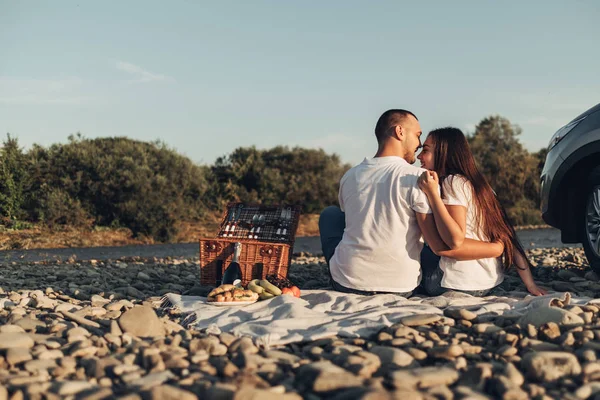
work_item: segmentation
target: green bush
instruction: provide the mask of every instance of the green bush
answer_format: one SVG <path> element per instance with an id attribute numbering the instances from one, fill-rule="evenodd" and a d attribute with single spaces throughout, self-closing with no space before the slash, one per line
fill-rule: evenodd
<path id="1" fill-rule="evenodd" d="M 479 168 L 497 194 L 499 201 L 505 208 L 514 225 L 542 224 L 541 215 L 538 209 L 540 188 L 539 177 L 546 153 L 542 151 L 531 155 L 518 140 L 521 130 L 518 126 L 511 124 L 508 119 L 498 116 L 492 116 L 483 119 L 476 127 L 474 134 L 468 137 L 469 143 Z"/>
<path id="2" fill-rule="evenodd" d="M 69 226 L 81 228 L 90 227 L 94 219 L 90 215 L 82 206 L 80 200 L 74 198 L 62 189 L 58 188 L 49 188 L 45 185 L 44 190 L 39 199 L 40 207 L 37 209 L 38 213 L 37 219 L 41 222 L 45 223 L 48 227 L 53 228 L 60 226 Z"/>
<path id="3" fill-rule="evenodd" d="M 72 136 L 67 144 L 56 144 L 47 149 L 36 145 L 31 152 L 33 174 L 38 185 L 32 190 L 40 194 L 37 201 L 30 205 L 30 215 L 47 221 L 47 205 L 44 201 L 44 186 L 54 190 L 60 188 L 62 194 L 54 194 L 53 201 L 69 203 L 73 199 L 80 203 L 72 203 L 80 210 L 75 213 L 81 217 L 86 213 L 92 216 L 96 225 L 128 227 L 136 235 L 149 236 L 161 241 L 171 240 L 177 232 L 177 221 L 197 219 L 206 211 L 202 199 L 207 189 L 207 182 L 204 170 L 159 142 L 149 143 L 123 138 L 86 139 Z"/>
<path id="4" fill-rule="evenodd" d="M 507 210 L 507 214 L 511 222 L 515 225 L 539 225 L 544 223 L 541 217 L 541 212 L 537 206 L 538 204 L 529 199 L 522 199 L 516 204 Z"/>
<path id="5" fill-rule="evenodd" d="M 220 157 L 212 168 L 213 186 L 220 199 L 235 200 L 260 203 L 278 203 L 301 204 L 305 213 L 319 213 L 324 207 L 337 203 L 339 181 L 350 165 L 342 164 L 340 158 L 336 154 L 328 155 L 321 149 L 290 148 L 282 146 L 267 150 L 259 150 L 254 147 L 237 149 L 227 157 Z"/>
<path id="6" fill-rule="evenodd" d="M 27 188 L 30 182 L 30 176 L 28 170 L 28 160 L 26 155 L 19 146 L 17 139 L 7 135 L 7 139 L 4 141 L 0 150 L 0 215 L 6 219 L 11 220 L 18 220 L 24 218 L 25 214 L 23 208 L 26 201 L 27 192 Z"/>

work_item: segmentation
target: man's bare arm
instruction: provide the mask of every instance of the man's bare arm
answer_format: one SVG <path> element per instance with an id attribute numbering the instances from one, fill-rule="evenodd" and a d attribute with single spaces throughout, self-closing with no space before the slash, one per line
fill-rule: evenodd
<path id="1" fill-rule="evenodd" d="M 487 258 L 496 258 L 501 256 L 504 250 L 503 244 L 499 242 L 492 243 L 471 239 L 465 239 L 463 243 L 459 248 L 439 251 L 437 255 L 451 258 L 460 261 L 473 260 Z"/>
<path id="2" fill-rule="evenodd" d="M 450 249 L 441 238 L 437 230 L 433 214 L 428 214 L 416 213 L 417 220 L 422 233 L 425 240 L 435 254 L 455 259 L 461 261 L 468 260 L 472 260 L 484 258 L 495 258 L 501 256 L 504 250 L 503 243 L 492 243 L 469 239 L 465 239 L 462 245 L 456 249 Z"/>

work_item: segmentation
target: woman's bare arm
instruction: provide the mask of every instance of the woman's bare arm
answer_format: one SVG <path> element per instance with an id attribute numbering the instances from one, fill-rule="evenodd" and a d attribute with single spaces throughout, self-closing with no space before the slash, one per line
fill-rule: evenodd
<path id="1" fill-rule="evenodd" d="M 538 287 L 533 278 L 528 262 L 524 258 L 519 252 L 515 250 L 514 255 L 515 264 L 517 268 L 517 271 L 521 279 L 525 285 L 529 293 L 535 296 L 546 295 L 548 291 L 542 288 Z"/>

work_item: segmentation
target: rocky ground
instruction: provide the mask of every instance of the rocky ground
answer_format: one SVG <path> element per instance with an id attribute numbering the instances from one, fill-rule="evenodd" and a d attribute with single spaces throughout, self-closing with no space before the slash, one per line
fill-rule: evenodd
<path id="1" fill-rule="evenodd" d="M 356 338 L 333 338 L 266 350 L 258 349 L 250 338 L 236 338 L 226 332 L 215 337 L 180 326 L 184 314 L 159 309 L 161 295 L 169 292 L 202 295 L 209 289 L 200 285 L 197 259 L 133 259 L 111 261 L 28 263 L 13 262 L 0 266 L 0 400 L 29 398 L 124 399 L 313 399 L 326 398 L 349 399 L 453 399 L 600 398 L 600 333 L 599 306 L 564 306 L 561 315 L 571 315 L 570 324 L 546 323 L 538 327 L 531 325 L 521 326 L 513 319 L 492 315 L 478 316 L 466 310 L 446 310 L 445 316 L 430 315 L 406 317 L 398 324 L 382 330 L 374 337 Z M 599 277 L 586 268 L 582 249 L 530 249 L 538 282 L 551 289 L 600 298 Z M 322 258 L 299 254 L 290 270 L 290 279 L 303 289 L 328 288 L 327 272 Z M 525 296 L 524 288 L 513 271 L 494 294 Z"/>

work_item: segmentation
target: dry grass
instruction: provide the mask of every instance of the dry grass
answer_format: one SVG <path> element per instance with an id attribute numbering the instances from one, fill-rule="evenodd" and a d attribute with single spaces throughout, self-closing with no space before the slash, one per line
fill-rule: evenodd
<path id="1" fill-rule="evenodd" d="M 134 238 L 131 231 L 125 228 L 113 229 L 107 228 L 85 229 L 65 228 L 58 230 L 52 230 L 42 227 L 35 227 L 31 229 L 15 230 L 4 229 L 0 231 L 0 250 L 35 249 L 118 246 L 145 244 L 154 244 L 155 242 L 152 238 L 142 237 Z M 214 237 L 219 228 L 221 213 L 205 216 L 203 220 L 196 223 L 185 222 L 180 225 L 178 234 L 173 243 L 183 243 L 196 242 L 201 238 Z M 307 236 L 319 236 L 318 222 L 319 214 L 301 214 L 296 237 Z M 551 228 L 545 224 L 537 226 L 529 226 L 515 227 L 519 229 Z"/>
<path id="2" fill-rule="evenodd" d="M 83 247 L 114 246 L 119 246 L 137 244 L 149 244 L 154 243 L 150 238 L 133 238 L 130 230 L 126 229 L 104 229 L 86 230 L 71 228 L 66 228 L 58 230 L 51 230 L 47 228 L 39 227 L 35 227 L 31 229 L 17 230 L 6 230 L 0 234 L 0 250 L 10 250 L 42 248 L 60 248 Z"/>
<path id="3" fill-rule="evenodd" d="M 319 214 L 301 214 L 299 224 L 297 232 L 297 236 L 319 236 L 319 231 L 318 224 Z"/>
<path id="4" fill-rule="evenodd" d="M 134 238 L 131 231 L 125 228 L 113 229 L 107 228 L 85 229 L 65 228 L 58 230 L 52 230 L 42 227 L 35 227 L 31 229 L 15 230 L 0 230 L 0 250 L 66 248 L 85 247 L 118 246 L 146 244 L 154 244 L 155 242 L 152 238 L 142 237 Z M 221 214 L 207 215 L 203 220 L 196 223 L 182 223 L 174 243 L 183 243 L 196 242 L 201 238 L 214 237 L 219 228 Z M 318 222 L 319 214 L 301 214 L 297 232 L 297 236 L 319 236 Z M 515 228 L 520 229 L 550 228 L 546 225 L 526 226 Z"/>
<path id="5" fill-rule="evenodd" d="M 113 229 L 107 228 L 85 229 L 65 228 L 58 230 L 53 230 L 39 226 L 29 229 L 0 231 L 0 250 L 12 250 L 64 248 L 112 246 L 119 246 L 143 244 L 155 244 L 154 239 L 145 237 L 134 238 L 131 231 L 125 228 Z M 174 241 L 176 243 L 194 242 L 204 237 L 213 237 L 218 230 L 220 219 L 220 214 L 207 216 L 204 220 L 197 223 L 182 223 L 178 235 Z M 315 236 L 319 235 L 318 226 L 318 215 L 314 214 L 301 215 L 297 236 Z"/>

